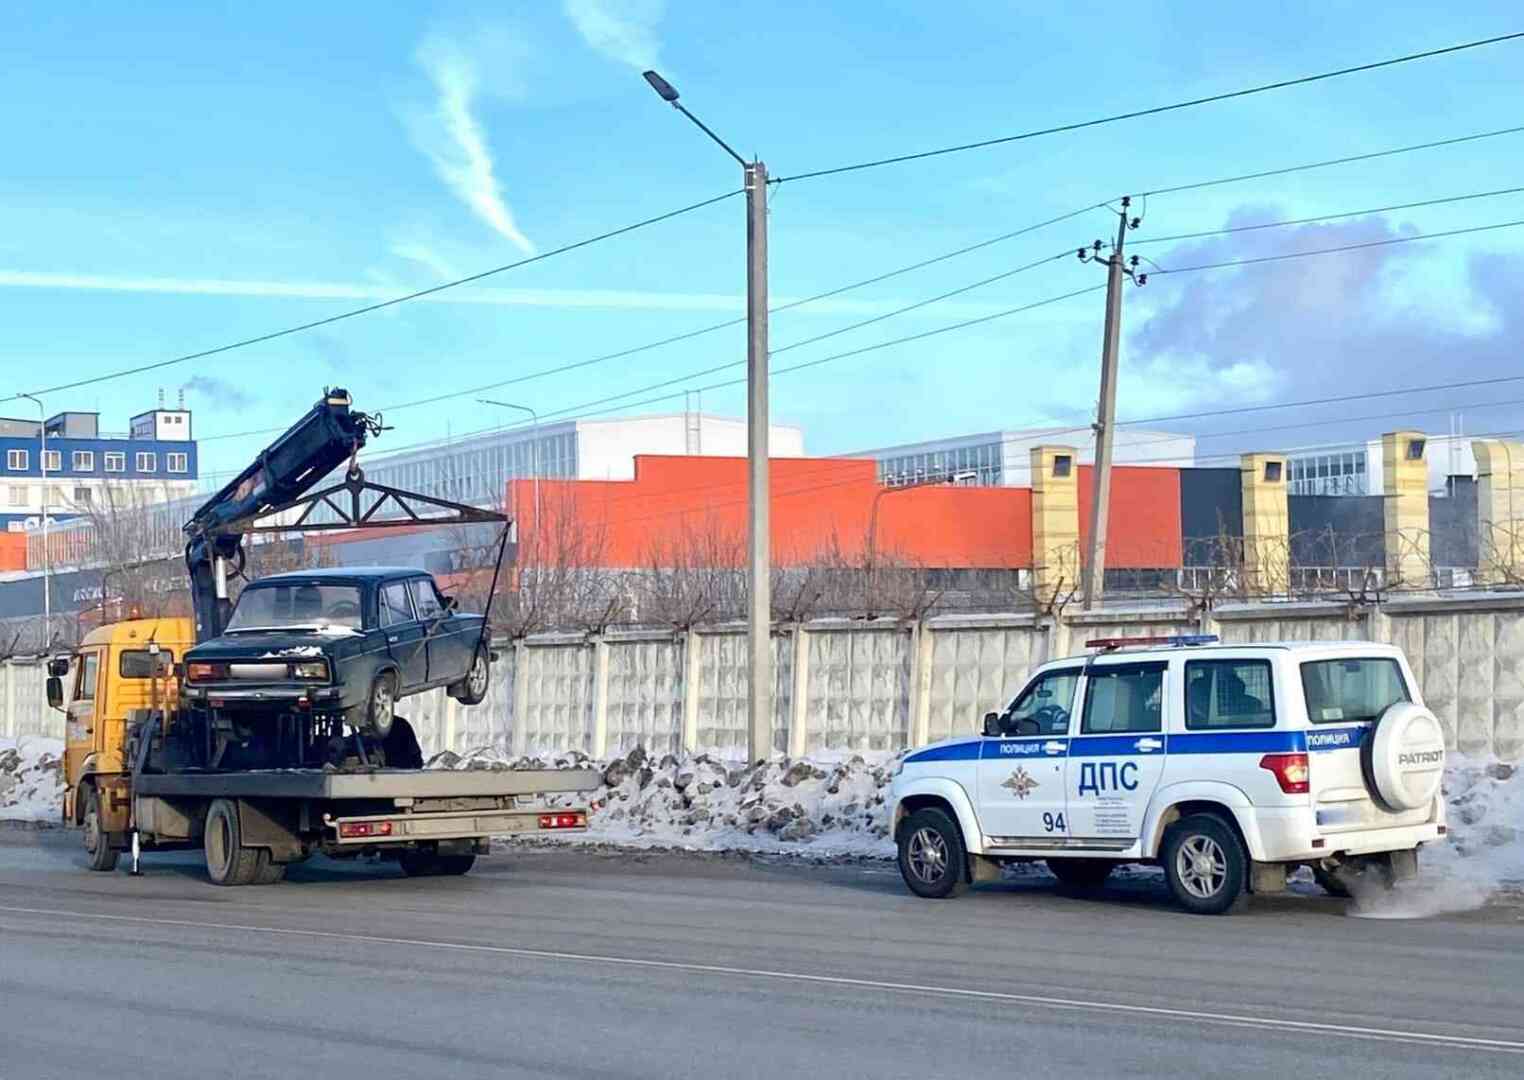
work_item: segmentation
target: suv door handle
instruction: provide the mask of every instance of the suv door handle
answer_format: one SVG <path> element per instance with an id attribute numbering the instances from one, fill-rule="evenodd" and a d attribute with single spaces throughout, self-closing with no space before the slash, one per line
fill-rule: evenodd
<path id="1" fill-rule="evenodd" d="M 1150 752 L 1156 750 L 1162 749 L 1164 745 L 1163 741 L 1149 737 L 1138 739 L 1135 744 L 1135 748 L 1143 752 Z"/>

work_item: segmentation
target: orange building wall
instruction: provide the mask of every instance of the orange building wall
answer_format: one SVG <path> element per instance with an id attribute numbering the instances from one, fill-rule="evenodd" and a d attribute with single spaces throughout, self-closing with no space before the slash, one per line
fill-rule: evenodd
<path id="1" fill-rule="evenodd" d="M 26 533 L 0 532 L 0 572 L 27 570 L 27 556 Z"/>
<path id="2" fill-rule="evenodd" d="M 1107 547 L 1105 565 L 1111 569 L 1139 569 L 1179 567 L 1182 563 L 1180 476 L 1178 469 L 1137 466 L 1113 466 L 1110 490 Z M 1081 465 L 1077 479 L 1080 524 L 1079 528 L 1081 552 L 1087 553 L 1091 528 L 1094 471 L 1092 466 Z"/>

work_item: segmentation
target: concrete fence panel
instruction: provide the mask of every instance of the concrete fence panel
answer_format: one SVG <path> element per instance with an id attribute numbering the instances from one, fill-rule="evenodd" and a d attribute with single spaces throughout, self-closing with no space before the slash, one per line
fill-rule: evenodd
<path id="1" fill-rule="evenodd" d="M 533 643 L 520 646 L 514 674 L 517 703 L 513 718 L 516 722 L 512 732 L 513 753 L 541 754 L 569 750 L 592 753 L 594 737 L 594 645 L 579 641 L 566 643 Z"/>
<path id="2" fill-rule="evenodd" d="M 685 693 L 684 643 L 669 637 L 659 639 L 611 640 L 608 644 L 607 696 L 604 700 L 606 738 L 600 752 L 595 746 L 595 756 L 618 755 L 641 745 L 654 755 L 681 750 Z"/>
<path id="3" fill-rule="evenodd" d="M 908 746 L 912 655 L 912 636 L 905 628 L 875 629 L 840 628 L 808 633 L 808 698 L 804 714 L 806 751 L 893 751 Z"/>
<path id="4" fill-rule="evenodd" d="M 1047 659 L 1048 630 L 1035 625 L 946 626 L 934 623 L 929 630 L 932 638 L 928 716 L 926 742 L 979 733 L 984 713 L 1003 709 L 1026 681 L 1032 670 Z"/>

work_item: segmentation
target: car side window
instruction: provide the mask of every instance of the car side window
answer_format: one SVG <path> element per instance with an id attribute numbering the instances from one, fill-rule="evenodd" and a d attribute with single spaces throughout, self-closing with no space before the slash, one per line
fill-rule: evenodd
<path id="1" fill-rule="evenodd" d="M 93 701 L 96 695 L 99 655 L 99 651 L 91 651 L 80 654 L 80 665 L 74 698 L 75 702 Z"/>
<path id="2" fill-rule="evenodd" d="M 1087 690 L 1080 734 L 1121 734 L 1158 732 L 1162 730 L 1162 708 L 1164 663 L 1095 666 L 1088 671 Z"/>
<path id="3" fill-rule="evenodd" d="M 427 620 L 439 618 L 445 614 L 445 609 L 431 580 L 426 578 L 412 579 L 410 583 L 419 620 Z"/>
<path id="4" fill-rule="evenodd" d="M 1214 730 L 1274 727 L 1276 722 L 1272 689 L 1271 666 L 1268 660 L 1225 659 L 1221 660 L 1190 660 L 1185 665 L 1186 728 L 1190 730 Z"/>
<path id="5" fill-rule="evenodd" d="M 380 596 L 380 622 L 383 627 L 412 621 L 414 617 L 411 601 L 409 597 L 406 582 L 399 581 L 383 585 Z"/>
<path id="6" fill-rule="evenodd" d="M 1048 672 L 1027 688 L 1000 718 L 1000 733 L 1005 736 L 1022 736 L 1063 735 L 1067 734 L 1074 697 L 1080 673 L 1078 669 Z"/>

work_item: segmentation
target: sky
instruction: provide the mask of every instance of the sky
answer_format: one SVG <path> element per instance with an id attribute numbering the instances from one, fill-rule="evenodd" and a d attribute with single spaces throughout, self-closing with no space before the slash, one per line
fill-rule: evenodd
<path id="1" fill-rule="evenodd" d="M 0 327 L 0 398 L 213 348 L 496 267 L 740 188 L 740 166 L 647 88 L 639 73 L 657 67 L 699 118 L 778 177 L 1077 121 L 1524 29 L 1515 5 L 1354 4 L 1024 4 L 964 0 L 720 5 L 680 0 L 548 0 L 491 4 L 1 4 Z M 1138 420 L 1517 374 L 1524 309 L 1524 226 L 1208 272 L 1178 268 L 1522 220 L 1518 194 L 1185 241 L 1162 237 L 1524 187 L 1524 132 L 1372 161 L 1135 200 L 1131 250 L 1154 261 L 1148 283 L 1125 293 L 1118 416 Z M 522 414 L 476 403 L 488 395 L 555 416 L 614 410 L 679 411 L 683 392 L 744 374 L 741 325 L 554 375 L 522 377 L 704 328 L 744 314 L 745 203 L 737 196 L 670 220 L 414 302 L 208 358 L 47 395 L 47 411 L 99 410 L 104 430 L 183 391 L 202 444 L 202 474 L 232 473 L 333 384 L 391 424 L 375 451 L 522 422 Z M 864 171 L 774 184 L 769 201 L 770 290 L 775 307 L 1128 194 L 1523 124 L 1524 40 L 1167 114 Z M 1104 294 L 1096 290 L 1008 316 L 773 376 L 772 419 L 804 427 L 807 451 L 823 455 L 965 433 L 1090 423 L 1097 390 Z M 771 318 L 774 371 L 1101 285 L 1105 272 L 1071 252 L 1115 231 L 1115 213 L 1100 210 Z M 1400 426 L 1488 433 L 1524 430 L 1524 381 L 1168 422 L 1200 435 L 1199 458 L 1363 439 Z M 812 344 L 788 346 L 1064 252 L 1039 267 Z M 691 399 L 709 413 L 744 415 L 744 389 L 733 385 Z M 31 416 L 29 401 L 5 401 L 0 414 Z M 411 404 L 513 379 L 494 390 Z"/>

